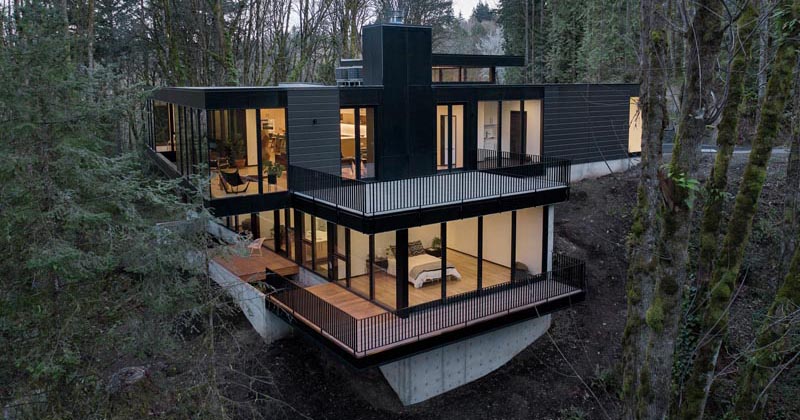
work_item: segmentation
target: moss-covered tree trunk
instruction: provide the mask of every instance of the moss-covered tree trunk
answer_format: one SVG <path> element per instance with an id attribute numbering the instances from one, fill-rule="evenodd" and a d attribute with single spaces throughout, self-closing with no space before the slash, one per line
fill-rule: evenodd
<path id="1" fill-rule="evenodd" d="M 703 333 L 697 346 L 695 358 L 684 388 L 679 411 L 680 419 L 700 419 L 703 415 L 721 344 L 727 330 L 728 306 L 732 297 L 746 245 L 748 241 L 760 194 L 766 177 L 767 167 L 778 128 L 791 89 L 792 73 L 795 64 L 796 42 L 783 42 L 778 50 L 768 82 L 766 96 L 761 107 L 759 123 L 751 152 L 736 199 L 729 226 L 712 273 L 706 305 L 701 316 L 701 329 Z M 787 25 L 792 30 L 787 39 L 796 39 L 800 25 Z M 800 0 L 794 0 L 793 8 L 796 13 Z"/>
<path id="2" fill-rule="evenodd" d="M 782 249 L 782 266 L 786 266 L 797 245 L 797 234 L 800 223 L 800 60 L 798 60 L 798 66 L 795 71 L 793 107 L 790 150 L 786 175 L 786 193 L 784 207 L 784 222 L 789 238 L 784 245 L 784 249 Z"/>
<path id="3" fill-rule="evenodd" d="M 629 240 L 629 265 L 627 281 L 627 320 L 624 334 L 623 365 L 623 395 L 626 418 L 637 418 L 637 393 L 640 368 L 643 357 L 640 350 L 645 344 L 644 309 L 651 303 L 653 294 L 656 239 L 658 235 L 654 215 L 660 199 L 658 187 L 658 168 L 661 162 L 663 136 L 667 121 L 666 97 L 667 73 L 663 65 L 666 61 L 667 21 L 663 19 L 666 1 L 641 2 L 641 79 L 639 110 L 642 122 L 642 150 L 641 177 L 638 189 L 638 201 Z"/>
<path id="4" fill-rule="evenodd" d="M 688 245 L 692 224 L 693 181 L 697 176 L 701 144 L 705 135 L 706 119 L 713 105 L 715 64 L 721 46 L 720 41 L 725 13 L 723 2 L 715 0 L 704 0 L 696 2 L 689 29 L 686 33 L 684 84 L 674 150 L 670 164 L 659 170 L 659 199 L 654 210 L 658 233 L 654 255 L 655 260 L 649 275 L 656 281 L 647 286 L 653 288 L 652 299 L 643 305 L 644 321 L 640 327 L 645 336 L 636 350 L 640 358 L 636 390 L 636 418 L 660 419 L 667 415 L 673 388 L 672 373 L 674 352 L 681 319 L 680 303 L 681 293 L 687 277 Z"/>
<path id="5" fill-rule="evenodd" d="M 800 303 L 800 247 L 794 253 L 789 270 L 776 296 L 760 329 L 756 342 L 756 348 L 741 374 L 736 395 L 734 413 L 739 419 L 749 419 L 762 418 L 764 406 L 766 400 L 767 388 L 772 377 L 777 374 L 781 367 L 790 362 L 786 356 L 790 343 L 787 333 L 790 327 L 791 314 L 797 310 Z"/>
<path id="6" fill-rule="evenodd" d="M 719 227 L 722 219 L 722 208 L 728 179 L 727 174 L 729 165 L 738 137 L 739 108 L 743 99 L 744 83 L 753 36 L 751 34 L 756 26 L 758 19 L 755 6 L 749 1 L 738 22 L 738 34 L 732 38 L 734 56 L 729 69 L 728 86 L 728 93 L 718 127 L 717 144 L 718 150 L 708 183 L 705 188 L 707 197 L 703 212 L 698 270 L 698 283 L 702 289 L 707 284 L 718 246 Z"/>

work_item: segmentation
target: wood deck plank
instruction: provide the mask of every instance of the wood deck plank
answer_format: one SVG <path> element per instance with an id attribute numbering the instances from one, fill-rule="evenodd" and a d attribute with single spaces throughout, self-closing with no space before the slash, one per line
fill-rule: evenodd
<path id="1" fill-rule="evenodd" d="M 215 257 L 214 260 L 225 268 L 244 280 L 249 282 L 263 280 L 265 276 L 265 271 L 267 268 L 283 276 L 290 276 L 298 273 L 298 268 L 297 264 L 282 256 L 262 246 L 262 255 L 244 256 L 237 255 L 233 253 L 226 255 Z"/>

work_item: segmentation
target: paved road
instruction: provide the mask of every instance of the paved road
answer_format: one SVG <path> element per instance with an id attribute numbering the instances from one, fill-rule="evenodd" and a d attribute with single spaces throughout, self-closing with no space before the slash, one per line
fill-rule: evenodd
<path id="1" fill-rule="evenodd" d="M 747 154 L 751 152 L 751 147 L 736 146 L 734 150 L 734 154 Z M 716 153 L 718 148 L 714 145 L 702 145 L 702 153 Z M 775 155 L 785 154 L 789 154 L 789 149 L 785 147 L 781 146 L 773 149 L 772 153 Z M 674 147 L 674 143 L 664 143 L 662 150 L 664 154 L 671 154 Z"/>

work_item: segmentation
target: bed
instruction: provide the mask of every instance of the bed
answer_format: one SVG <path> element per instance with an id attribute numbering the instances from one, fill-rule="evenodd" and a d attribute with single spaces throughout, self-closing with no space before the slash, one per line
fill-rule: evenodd
<path id="1" fill-rule="evenodd" d="M 413 284 L 415 288 L 421 288 L 424 284 L 441 280 L 441 264 L 442 262 L 440 258 L 423 253 L 421 254 L 408 257 L 408 281 Z M 461 276 L 453 264 L 447 262 L 446 276 L 451 279 L 460 280 Z M 387 272 L 391 275 L 396 275 L 396 259 L 391 256 L 388 260 Z"/>

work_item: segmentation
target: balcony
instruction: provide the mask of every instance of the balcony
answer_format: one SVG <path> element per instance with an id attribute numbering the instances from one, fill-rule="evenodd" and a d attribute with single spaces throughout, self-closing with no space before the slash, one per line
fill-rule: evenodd
<path id="1" fill-rule="evenodd" d="M 584 300 L 586 290 L 585 263 L 565 256 L 555 256 L 553 270 L 449 297 L 445 300 L 440 300 L 395 311 L 389 311 L 333 283 L 305 288 L 269 270 L 265 279 L 272 291 L 266 300 L 268 309 L 323 339 L 329 346 L 358 365 L 370 365 L 388 357 L 398 357 L 404 352 L 417 351 L 450 341 L 465 334 L 473 334 L 520 320 L 542 315 Z"/>
<path id="2" fill-rule="evenodd" d="M 565 200 L 568 195 L 570 171 L 570 162 L 564 159 L 507 153 L 499 154 L 493 151 L 481 150 L 478 154 L 478 169 L 409 178 L 400 180 L 371 182 L 342 178 L 336 175 L 295 166 L 289 166 L 289 189 L 294 195 L 320 205 L 364 217 L 372 217 L 449 206 L 502 201 L 508 199 L 519 199 L 543 192 L 558 192 L 551 197 L 534 203 L 524 203 L 516 208 L 542 205 Z M 501 211 L 495 207 L 493 212 Z"/>

